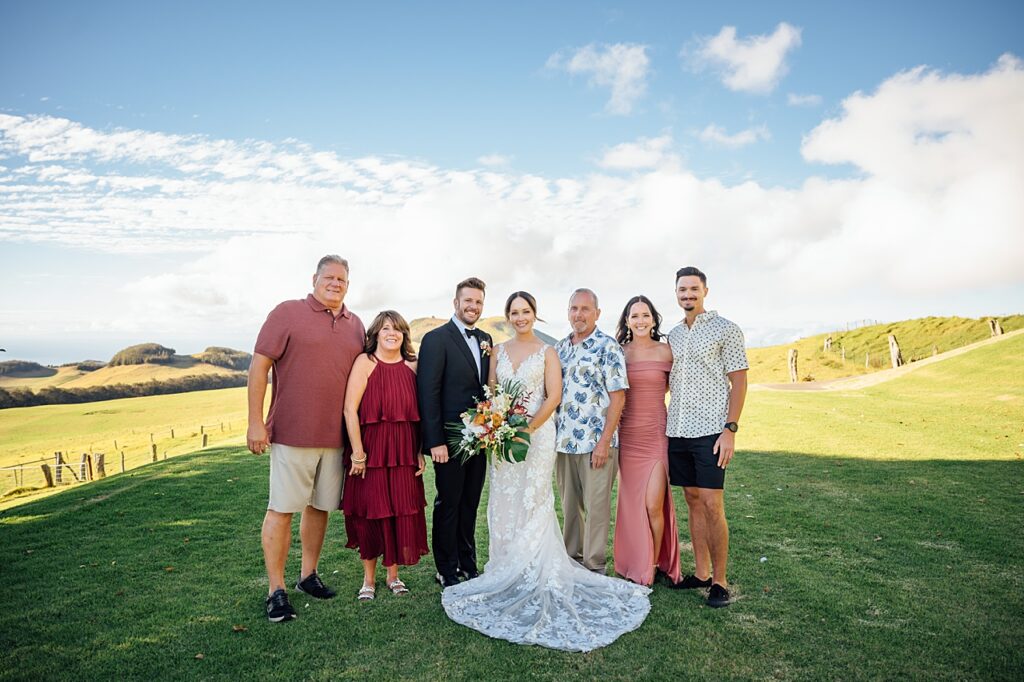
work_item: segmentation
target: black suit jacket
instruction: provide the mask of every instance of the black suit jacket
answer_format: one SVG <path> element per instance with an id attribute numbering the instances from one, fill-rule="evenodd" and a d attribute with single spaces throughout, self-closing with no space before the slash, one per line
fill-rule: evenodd
<path id="1" fill-rule="evenodd" d="M 421 342 L 418 361 L 417 387 L 424 451 L 429 452 L 430 448 L 448 443 L 448 435 L 445 428 L 446 423 L 459 421 L 460 414 L 474 404 L 474 398 L 482 399 L 489 366 L 489 358 L 481 353 L 481 369 L 478 375 L 475 360 L 464 339 L 463 333 L 450 319 L 446 324 L 427 333 Z M 489 346 L 493 339 L 480 329 L 481 340 L 485 340 Z"/>

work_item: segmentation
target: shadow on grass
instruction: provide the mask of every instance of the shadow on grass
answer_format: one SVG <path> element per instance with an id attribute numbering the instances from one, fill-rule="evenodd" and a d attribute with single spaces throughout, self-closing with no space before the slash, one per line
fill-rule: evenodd
<path id="1" fill-rule="evenodd" d="M 505 679 L 527 676 L 543 679 L 748 678 L 1015 677 L 1024 664 L 1018 643 L 1024 627 L 1024 545 L 1017 522 L 1024 491 L 1021 462 L 884 462 L 783 452 L 748 453 L 730 470 L 725 499 L 731 527 L 730 575 L 736 600 L 728 610 L 706 609 L 699 594 L 655 588 L 651 616 L 639 630 L 591 654 L 570 654 L 492 640 L 448 621 L 440 607 L 430 558 L 402 572 L 413 593 L 406 599 L 384 593 L 369 605 L 353 600 L 362 575 L 357 555 L 345 549 L 342 517 L 333 515 L 320 572 L 339 592 L 339 598 L 324 603 L 293 596 L 301 618 L 283 627 L 266 624 L 261 608 L 266 586 L 259 537 L 267 489 L 267 461 L 238 448 L 213 448 L 113 477 L 0 513 L 0 558 L 9 598 L 0 616 L 0 677 L 5 679 L 146 677 L 228 679 Z M 680 490 L 675 493 L 683 542 L 688 540 Z M 297 526 L 288 575 L 294 580 L 298 559 Z M 486 551 L 486 519 L 481 512 L 477 538 Z"/>

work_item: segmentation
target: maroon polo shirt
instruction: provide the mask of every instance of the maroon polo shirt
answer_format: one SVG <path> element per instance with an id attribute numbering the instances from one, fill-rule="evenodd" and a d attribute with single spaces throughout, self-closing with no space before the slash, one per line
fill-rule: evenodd
<path id="1" fill-rule="evenodd" d="M 254 351 L 273 360 L 272 398 L 267 421 L 270 442 L 297 447 L 341 447 L 343 442 L 342 423 L 344 400 L 348 376 L 355 359 L 363 349 L 365 334 L 362 322 L 345 305 L 337 317 L 311 294 L 303 300 L 292 300 L 281 303 L 268 316 L 259 333 Z"/>

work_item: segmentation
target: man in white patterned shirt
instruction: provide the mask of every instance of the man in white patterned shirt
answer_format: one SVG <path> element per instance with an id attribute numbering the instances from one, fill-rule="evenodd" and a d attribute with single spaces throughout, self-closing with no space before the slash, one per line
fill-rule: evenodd
<path id="1" fill-rule="evenodd" d="M 695 574 L 686 576 L 672 586 L 681 589 L 710 587 L 706 603 L 712 607 L 727 607 L 730 599 L 726 574 L 728 551 L 728 528 L 725 516 L 723 494 L 725 471 L 734 454 L 736 433 L 746 394 L 748 365 L 742 332 L 736 324 L 704 309 L 704 299 L 708 292 L 705 274 L 695 267 L 684 267 L 676 272 L 676 297 L 686 316 L 668 335 L 674 359 L 669 381 L 671 394 L 666 431 L 669 438 L 669 472 L 671 484 L 683 486 L 688 510 L 689 526 L 695 560 Z"/>

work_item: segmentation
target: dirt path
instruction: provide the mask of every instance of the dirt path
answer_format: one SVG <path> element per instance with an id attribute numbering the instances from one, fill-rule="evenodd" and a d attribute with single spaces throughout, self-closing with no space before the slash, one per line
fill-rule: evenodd
<path id="1" fill-rule="evenodd" d="M 879 384 L 905 375 L 922 367 L 957 356 L 983 346 L 1001 342 L 1024 333 L 1024 328 L 987 339 L 904 365 L 895 369 L 883 370 L 869 374 L 822 381 L 778 384 L 753 384 L 750 389 L 757 390 L 802 391 L 833 391 L 861 389 Z"/>

